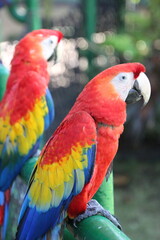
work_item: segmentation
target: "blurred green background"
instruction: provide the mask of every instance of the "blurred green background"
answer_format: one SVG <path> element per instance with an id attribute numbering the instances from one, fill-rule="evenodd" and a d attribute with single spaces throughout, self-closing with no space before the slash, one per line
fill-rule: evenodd
<path id="1" fill-rule="evenodd" d="M 50 88 L 52 92 L 55 103 L 56 115 L 55 121 L 45 135 L 44 141 L 46 141 L 71 108 L 77 96 L 87 82 L 98 73 L 108 67 L 119 63 L 139 61 L 145 65 L 147 70 L 146 72 L 151 82 L 152 90 L 152 96 L 147 106 L 142 111 L 140 103 L 129 107 L 127 111 L 128 115 L 124 133 L 120 140 L 120 144 L 118 153 L 114 162 L 115 207 L 115 213 L 121 223 L 126 234 L 133 240 L 160 239 L 160 165 L 160 63 L 160 30 L 159 17 L 160 15 L 159 0 L 150 1 L 148 0 L 44 0 L 27 0 L 2 0 L 0 4 L 0 57 L 5 67 L 9 69 L 11 60 L 16 42 L 21 38 L 29 31 L 40 27 L 58 29 L 63 32 L 64 38 L 59 45 L 57 52 L 57 62 L 49 64 L 49 70 L 51 77 Z M 12 213 L 15 223 L 26 186 L 19 178 L 13 188 Z M 13 233 L 15 230 L 15 226 L 13 226 Z"/>

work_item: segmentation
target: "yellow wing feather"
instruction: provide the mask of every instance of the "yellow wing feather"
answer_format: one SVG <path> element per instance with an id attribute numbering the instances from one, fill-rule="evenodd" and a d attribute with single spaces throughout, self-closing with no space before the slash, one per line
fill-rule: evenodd
<path id="1" fill-rule="evenodd" d="M 35 105 L 33 111 L 29 111 L 26 116 L 20 119 L 19 121 L 12 125 L 10 123 L 10 119 L 9 114 L 6 118 L 1 117 L 0 120 L 0 127 L 1 131 L 0 138 L 0 150 L 2 151 L 4 145 L 8 138 L 9 142 L 8 141 L 6 145 L 7 151 L 9 155 L 13 150 L 13 153 L 16 146 L 20 155 L 26 155 L 42 134 L 44 130 L 44 118 L 48 111 L 46 100 L 45 102 L 43 98 L 37 100 Z M 43 112 L 42 110 L 43 107 Z M 38 115 L 38 120 L 37 118 Z"/>
<path id="2" fill-rule="evenodd" d="M 35 173 L 34 178 L 29 190 L 29 197 L 31 201 L 31 206 L 36 206 L 37 210 L 41 210 L 45 211 L 50 207 L 57 207 L 63 198 L 67 198 L 70 194 L 73 188 L 74 182 L 74 169 L 78 180 L 77 190 L 78 190 L 83 188 L 85 180 L 83 168 L 87 167 L 88 163 L 86 155 L 83 155 L 83 149 L 80 144 L 72 147 L 71 154 L 67 154 L 63 158 L 58 161 L 60 162 L 55 162 L 49 165 L 40 166 L 40 164 L 37 164 L 37 169 Z M 90 148 L 92 147 L 86 144 L 84 148 Z M 39 163 L 41 160 L 41 156 L 38 161 Z M 82 162 L 82 155 L 84 160 Z"/>

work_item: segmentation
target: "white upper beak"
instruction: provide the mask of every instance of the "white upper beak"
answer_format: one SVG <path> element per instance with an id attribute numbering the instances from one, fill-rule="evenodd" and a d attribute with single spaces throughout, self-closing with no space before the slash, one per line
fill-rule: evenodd
<path id="1" fill-rule="evenodd" d="M 148 102 L 150 98 L 151 94 L 151 86 L 148 78 L 144 72 L 141 72 L 137 79 L 138 85 L 138 89 L 140 92 L 142 96 L 144 101 L 144 105 L 146 105 Z"/>

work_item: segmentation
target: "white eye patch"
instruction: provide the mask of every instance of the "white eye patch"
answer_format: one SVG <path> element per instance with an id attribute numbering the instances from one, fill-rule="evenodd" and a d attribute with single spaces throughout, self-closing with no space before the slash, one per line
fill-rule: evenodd
<path id="1" fill-rule="evenodd" d="M 53 55 L 55 47 L 57 46 L 58 41 L 58 37 L 56 36 L 51 36 L 47 38 L 41 42 L 43 54 L 44 58 L 47 60 Z"/>
<path id="2" fill-rule="evenodd" d="M 122 72 L 112 79 L 112 83 L 114 86 L 116 90 L 119 94 L 120 98 L 125 101 L 130 90 L 133 86 L 135 78 L 134 80 L 134 74 L 131 72 Z"/>
<path id="3" fill-rule="evenodd" d="M 118 76 L 118 77 L 120 81 L 124 81 L 127 80 L 127 76 L 128 77 L 126 73 L 120 73 Z"/>

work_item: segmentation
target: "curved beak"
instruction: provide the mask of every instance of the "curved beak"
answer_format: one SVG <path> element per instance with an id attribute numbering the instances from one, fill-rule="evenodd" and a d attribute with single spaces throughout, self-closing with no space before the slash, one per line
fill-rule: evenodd
<path id="1" fill-rule="evenodd" d="M 54 49 L 53 53 L 51 55 L 47 60 L 49 62 L 53 60 L 54 60 L 55 63 L 57 60 L 57 45 Z"/>
<path id="2" fill-rule="evenodd" d="M 137 79 L 135 81 L 132 89 L 130 90 L 126 100 L 126 103 L 131 104 L 129 103 L 134 103 L 140 100 L 141 99 L 143 99 L 144 103 L 144 107 L 147 104 L 150 98 L 151 92 L 151 86 L 148 78 L 145 73 L 141 72 Z"/>

